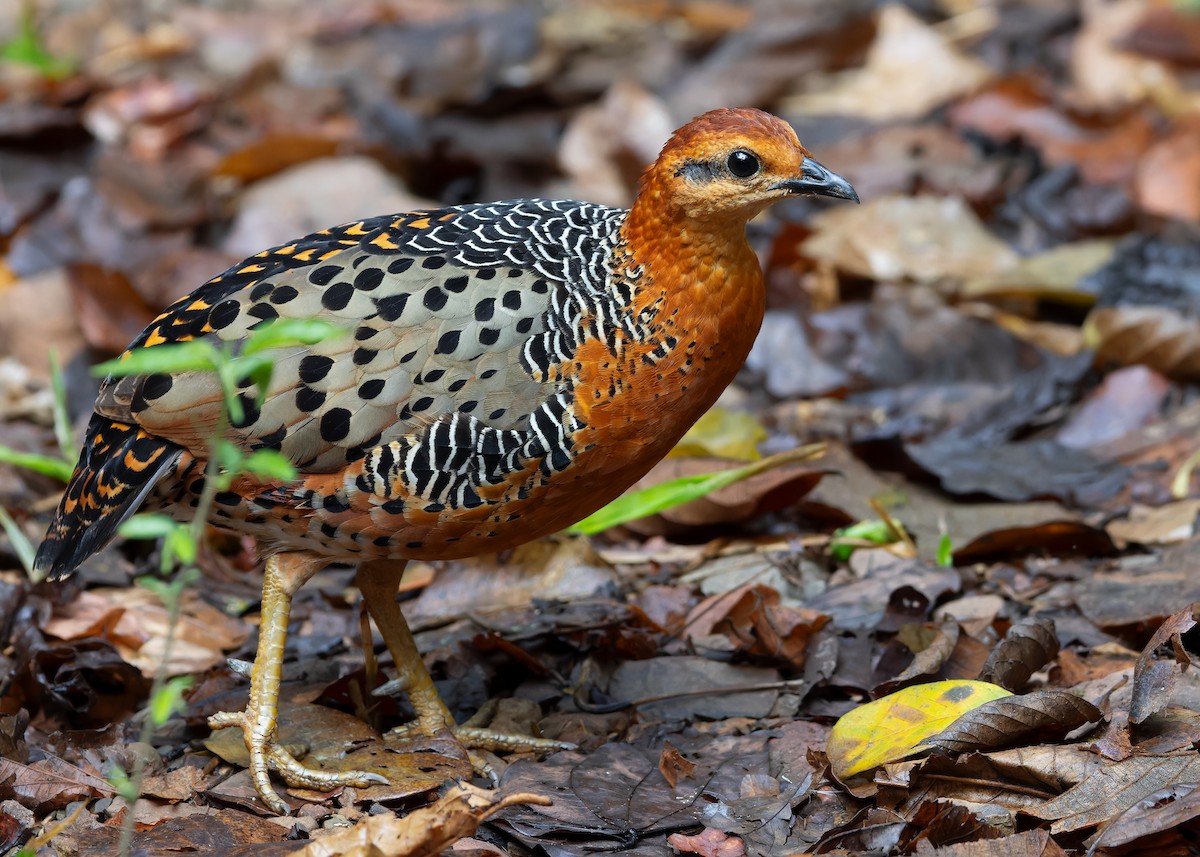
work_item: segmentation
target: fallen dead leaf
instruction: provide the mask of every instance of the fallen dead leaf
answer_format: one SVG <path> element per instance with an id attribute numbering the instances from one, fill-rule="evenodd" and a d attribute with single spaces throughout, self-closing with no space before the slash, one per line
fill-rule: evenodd
<path id="1" fill-rule="evenodd" d="M 979 750 L 992 750 L 1024 743 L 1038 743 L 1059 739 L 1084 724 L 1098 721 L 1102 715 L 1096 707 L 1070 691 L 1042 689 L 1030 693 L 991 700 L 963 714 L 947 728 L 924 742 L 923 748 L 935 747 L 957 753 Z"/>
<path id="2" fill-rule="evenodd" d="M 513 794 L 497 799 L 495 793 L 464 783 L 453 786 L 433 804 L 416 810 L 401 818 L 388 814 L 372 816 L 344 831 L 328 835 L 295 852 L 295 857 L 433 857 L 457 840 L 474 834 L 479 825 L 497 812 L 511 806 L 523 804 L 547 805 L 551 802 L 543 796 L 525 793 Z"/>
<path id="3" fill-rule="evenodd" d="M 961 52 L 901 4 L 890 4 L 883 7 L 878 16 L 876 39 L 868 51 L 864 67 L 811 82 L 812 90 L 784 101 L 783 111 L 814 115 L 839 114 L 862 117 L 877 121 L 916 118 L 957 97 L 970 92 L 987 81 L 993 74 L 987 65 Z"/>
<path id="4" fill-rule="evenodd" d="M 1051 662 L 1059 652 L 1059 642 L 1055 632 L 1054 622 L 1051 618 L 1038 616 L 1025 619 L 1012 626 L 990 654 L 979 676 L 981 680 L 993 682 L 1014 692 L 1021 690 L 1033 674 Z"/>

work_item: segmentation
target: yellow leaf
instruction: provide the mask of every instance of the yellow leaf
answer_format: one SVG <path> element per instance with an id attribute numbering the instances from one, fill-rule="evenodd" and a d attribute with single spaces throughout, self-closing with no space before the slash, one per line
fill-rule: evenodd
<path id="1" fill-rule="evenodd" d="M 753 415 L 743 412 L 730 411 L 722 408 L 712 408 L 694 424 L 671 452 L 668 457 L 714 457 L 746 461 L 753 461 L 760 458 L 756 445 L 767 437 L 766 430 Z"/>
<path id="2" fill-rule="evenodd" d="M 922 751 L 925 740 L 941 732 L 962 715 L 986 702 L 1013 695 L 1002 687 L 987 682 L 971 680 L 949 680 L 907 687 L 873 702 L 862 705 L 840 718 L 831 731 L 826 750 L 832 771 L 837 778 L 844 779 L 886 763 L 902 759 Z"/>

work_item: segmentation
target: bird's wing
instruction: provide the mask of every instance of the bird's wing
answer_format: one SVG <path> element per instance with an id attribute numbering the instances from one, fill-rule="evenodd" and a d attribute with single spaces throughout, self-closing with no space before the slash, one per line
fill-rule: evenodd
<path id="1" fill-rule="evenodd" d="M 418 433 L 458 412 L 499 431 L 528 428 L 531 416 L 555 393 L 560 381 L 549 368 L 567 354 L 605 286 L 607 258 L 623 212 L 587 204 L 528 200 L 380 217 L 320 232 L 249 258 L 170 306 L 129 349 L 203 338 L 237 348 L 252 330 L 272 319 L 321 319 L 345 328 L 346 334 L 314 345 L 276 349 L 274 373 L 261 408 L 255 406 L 257 389 L 248 384 L 241 394 L 247 417 L 226 434 L 247 449 L 275 448 L 307 473 L 335 472 L 379 445 Z M 172 442 L 203 457 L 223 411 L 221 390 L 213 373 L 189 372 L 106 379 L 96 406 L 97 413 Z"/>

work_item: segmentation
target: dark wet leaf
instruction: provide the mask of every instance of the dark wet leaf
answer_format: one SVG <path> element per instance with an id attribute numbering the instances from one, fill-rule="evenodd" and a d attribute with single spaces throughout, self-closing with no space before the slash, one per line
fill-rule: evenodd
<path id="1" fill-rule="evenodd" d="M 1196 626 L 1199 603 L 1195 603 L 1169 617 L 1156 631 L 1139 656 L 1134 673 L 1133 694 L 1129 715 L 1131 723 L 1139 724 L 1165 707 L 1170 701 L 1181 672 L 1192 666 L 1192 659 L 1182 643 L 1182 636 Z M 1157 649 L 1169 643 L 1172 648 L 1173 659 L 1156 658 Z"/>

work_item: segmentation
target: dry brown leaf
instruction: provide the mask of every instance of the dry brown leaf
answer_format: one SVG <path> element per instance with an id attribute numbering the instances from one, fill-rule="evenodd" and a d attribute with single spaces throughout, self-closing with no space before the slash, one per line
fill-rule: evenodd
<path id="1" fill-rule="evenodd" d="M 1098 307 L 1088 315 L 1084 325 L 1085 341 L 1096 351 L 1097 359 L 1125 366 L 1141 364 L 1172 378 L 1190 380 L 1200 379 L 1200 322 L 1183 316 L 1175 309 L 1150 306 Z"/>
<path id="2" fill-rule="evenodd" d="M 1159 545 L 1186 542 L 1193 536 L 1197 517 L 1200 513 L 1200 498 L 1176 501 L 1160 506 L 1149 506 L 1138 504 L 1131 507 L 1126 518 L 1119 518 L 1109 522 L 1105 529 L 1118 547 L 1123 549 L 1130 544 Z"/>
<path id="3" fill-rule="evenodd" d="M 910 280 L 928 282 L 994 276 L 1017 266 L 1018 257 L 1008 246 L 987 230 L 974 212 L 959 197 L 891 196 L 868 201 L 858 206 L 828 209 L 812 219 L 817 231 L 801 247 L 807 255 L 855 275 L 878 280 Z"/>
<path id="4" fill-rule="evenodd" d="M 879 12 L 876 38 L 868 52 L 864 66 L 813 82 L 811 91 L 786 101 L 782 111 L 809 114 L 841 114 L 881 121 L 918 117 L 955 98 L 970 92 L 992 77 L 992 70 L 984 63 L 961 52 L 901 4 L 888 4 Z"/>
<path id="5" fill-rule="evenodd" d="M 1200 783 L 1182 783 L 1168 786 L 1155 795 L 1130 807 L 1105 826 L 1093 842 L 1092 849 L 1102 846 L 1109 848 L 1122 846 L 1143 838 L 1160 834 L 1200 816 Z"/>
<path id="6" fill-rule="evenodd" d="M 1056 833 L 1081 829 L 1103 823 L 1120 815 L 1155 794 L 1171 786 L 1200 782 L 1200 758 L 1194 753 L 1175 756 L 1137 756 L 1096 769 L 1084 780 L 1063 794 L 1025 812 L 1038 818 L 1053 821 L 1051 832 Z"/>
<path id="7" fill-rule="evenodd" d="M 1195 603 L 1168 618 L 1157 630 L 1139 656 L 1134 672 L 1133 695 L 1130 707 L 1130 722 L 1141 723 L 1151 715 L 1163 709 L 1170 700 L 1181 671 L 1187 670 L 1193 663 L 1182 643 L 1181 636 L 1196 626 L 1200 603 Z M 1174 656 L 1173 660 L 1155 658 L 1156 649 L 1170 642 Z"/>
<path id="8" fill-rule="evenodd" d="M 705 828 L 700 834 L 694 835 L 673 832 L 667 839 L 667 844 L 680 853 L 701 855 L 701 857 L 744 857 L 746 852 L 743 840 L 712 828 Z"/>
<path id="9" fill-rule="evenodd" d="M 1155 143 L 1139 161 L 1135 178 L 1134 192 L 1138 205 L 1149 213 L 1165 217 L 1200 222 L 1200 122 L 1193 120 L 1177 127 L 1163 139 Z"/>
<path id="10" fill-rule="evenodd" d="M 27 765 L 0 757 L 0 795 L 7 799 L 13 799 L 40 814 L 51 812 L 64 807 L 72 801 L 114 795 L 114 789 L 109 783 L 87 773 L 56 756 L 46 754 L 44 758 Z"/>
<path id="11" fill-rule="evenodd" d="M 696 767 L 695 763 L 691 762 L 684 758 L 677 748 L 666 742 L 659 758 L 658 768 L 664 779 L 673 789 L 677 787 L 678 782 L 681 778 L 685 779 L 690 776 Z"/>
<path id="12" fill-rule="evenodd" d="M 550 805 L 550 800 L 542 796 L 524 793 L 507 796 L 497 801 L 494 793 L 465 783 L 453 785 L 445 795 L 429 806 L 416 810 L 401 818 L 388 814 L 372 816 L 344 831 L 328 835 L 295 852 L 295 857 L 433 857 L 457 840 L 472 835 L 482 822 L 504 808 L 519 804 Z"/>
<path id="13" fill-rule="evenodd" d="M 1099 721 L 1103 714 L 1092 704 L 1068 691 L 1045 689 L 1022 695 L 1005 697 L 987 702 L 959 717 L 949 728 L 925 741 L 925 745 L 956 753 L 995 749 L 1025 743 L 1036 743 L 1058 739 L 1086 723 Z"/>
<path id="14" fill-rule="evenodd" d="M 1030 617 L 1011 627 L 1001 642 L 996 645 L 980 673 L 979 679 L 993 682 L 1015 692 L 1023 688 L 1032 674 L 1053 660 L 1060 648 L 1052 618 Z"/>

